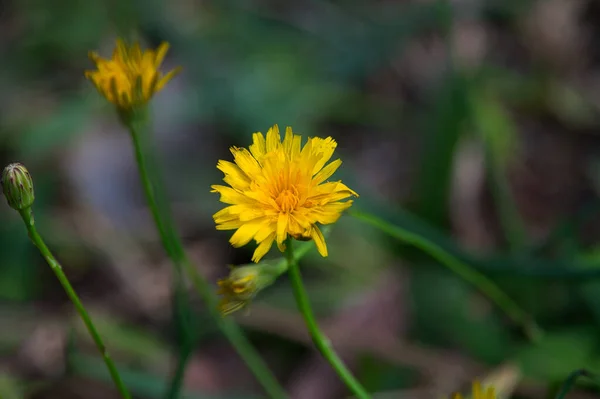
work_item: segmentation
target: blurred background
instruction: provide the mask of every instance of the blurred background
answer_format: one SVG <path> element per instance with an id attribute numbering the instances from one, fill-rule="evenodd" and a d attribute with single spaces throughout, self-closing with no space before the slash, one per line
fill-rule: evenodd
<path id="1" fill-rule="evenodd" d="M 135 33 L 146 46 L 155 47 L 163 40 L 172 44 L 163 70 L 182 65 L 184 69 L 152 102 L 154 132 L 161 154 L 178 229 L 201 273 L 213 282 L 229 273 L 226 265 L 248 263 L 254 247 L 234 249 L 227 243 L 231 232 L 216 232 L 211 215 L 222 206 L 208 188 L 223 178 L 215 166 L 218 159 L 231 159 L 227 147 L 250 145 L 252 132 L 265 131 L 275 123 L 308 136 L 335 137 L 343 164 L 336 176 L 362 195 L 352 209 L 369 212 L 424 238 L 497 283 L 545 331 L 535 343 L 484 294 L 431 257 L 346 215 L 333 227 L 328 239 L 330 257 L 323 259 L 312 250 L 301 262 L 310 297 L 324 329 L 362 383 L 379 398 L 437 398 L 468 387 L 474 378 L 490 378 L 517 398 L 549 398 L 575 368 L 600 373 L 600 68 L 600 3 L 593 0 L 382 0 L 378 1 L 160 0 L 1 0 L 0 5 L 0 162 L 24 162 L 36 181 L 36 223 L 93 316 L 127 384 L 137 398 L 163 398 L 179 349 L 171 313 L 171 269 L 146 208 L 129 138 L 111 108 L 82 75 L 93 66 L 86 56 L 90 49 L 110 57 L 116 36 Z M 0 202 L 0 398 L 117 398 L 103 364 L 56 279 L 31 243 L 17 214 Z M 285 277 L 260 294 L 248 311 L 234 316 L 294 399 L 348 398 L 348 393 L 311 345 Z M 203 304 L 190 288 L 199 334 L 185 377 L 185 399 L 247 399 L 264 397 L 263 391 L 209 317 Z M 597 398 L 598 385 L 583 380 L 568 398 Z"/>

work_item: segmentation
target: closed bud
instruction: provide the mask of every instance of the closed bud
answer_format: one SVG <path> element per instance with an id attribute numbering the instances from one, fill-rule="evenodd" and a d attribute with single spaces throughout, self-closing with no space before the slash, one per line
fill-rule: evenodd
<path id="1" fill-rule="evenodd" d="M 287 270 L 287 264 L 284 260 L 283 262 L 262 262 L 258 264 L 252 264 L 241 266 L 233 267 L 228 277 L 218 281 L 219 289 L 218 293 L 222 296 L 219 306 L 219 310 L 223 315 L 227 315 L 243 308 L 247 306 L 256 295 L 260 291 L 274 283 L 277 278 Z"/>
<path id="2" fill-rule="evenodd" d="M 3 192 L 10 207 L 18 211 L 30 208 L 34 202 L 34 190 L 33 181 L 30 174 L 24 165 L 17 163 L 13 163 L 4 168 L 1 181 Z"/>

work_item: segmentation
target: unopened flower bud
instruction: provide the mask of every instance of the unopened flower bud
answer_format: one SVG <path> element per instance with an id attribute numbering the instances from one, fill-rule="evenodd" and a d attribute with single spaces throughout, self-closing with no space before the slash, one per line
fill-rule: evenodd
<path id="1" fill-rule="evenodd" d="M 219 311 L 224 315 L 230 314 L 247 306 L 256 295 L 260 291 L 274 283 L 277 278 L 287 270 L 287 262 L 262 262 L 258 264 L 251 264 L 237 267 L 233 267 L 228 277 L 218 281 L 219 288 L 218 292 L 222 298 L 219 307 Z"/>
<path id="2" fill-rule="evenodd" d="M 4 168 L 1 181 L 3 192 L 10 207 L 16 210 L 23 210 L 31 207 L 34 202 L 34 190 L 33 181 L 30 174 L 24 165 L 17 163 L 13 163 Z"/>

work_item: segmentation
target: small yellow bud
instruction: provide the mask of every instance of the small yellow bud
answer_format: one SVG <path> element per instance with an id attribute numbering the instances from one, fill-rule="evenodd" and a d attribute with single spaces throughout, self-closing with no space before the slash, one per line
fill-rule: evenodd
<path id="1" fill-rule="evenodd" d="M 247 306 L 256 295 L 260 291 L 274 283 L 277 278 L 287 270 L 287 262 L 281 262 L 273 263 L 265 262 L 260 262 L 262 263 L 233 267 L 228 277 L 218 281 L 219 288 L 218 293 L 222 298 L 219 307 L 219 311 L 224 315 L 230 314 Z"/>
<path id="2" fill-rule="evenodd" d="M 483 387 L 479 381 L 474 381 L 472 385 L 472 399 L 497 399 L 495 388 L 493 386 L 489 386 Z M 454 393 L 451 397 L 451 399 L 463 399 L 463 395 L 459 393 Z"/>
<path id="3" fill-rule="evenodd" d="M 4 168 L 1 181 L 3 192 L 10 207 L 16 210 L 22 210 L 30 208 L 34 202 L 34 188 L 31 176 L 25 166 L 19 163 L 13 163 Z"/>

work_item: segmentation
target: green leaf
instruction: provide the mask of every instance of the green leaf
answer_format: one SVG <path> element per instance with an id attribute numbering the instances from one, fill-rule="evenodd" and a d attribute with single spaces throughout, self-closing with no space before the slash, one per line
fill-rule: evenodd
<path id="1" fill-rule="evenodd" d="M 466 122 L 468 114 L 467 91 L 467 83 L 464 77 L 456 72 L 451 72 L 444 80 L 444 84 L 437 95 L 433 110 L 428 112 L 427 119 L 430 123 L 424 141 L 425 147 L 421 166 L 414 194 L 414 212 L 427 221 L 437 226 L 446 227 L 447 223 L 447 210 L 454 158 L 455 148 Z"/>

